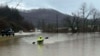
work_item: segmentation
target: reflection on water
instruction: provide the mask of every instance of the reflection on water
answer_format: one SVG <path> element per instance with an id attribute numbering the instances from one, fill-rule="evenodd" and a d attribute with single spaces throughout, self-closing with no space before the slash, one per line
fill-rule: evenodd
<path id="1" fill-rule="evenodd" d="M 54 34 L 42 33 L 42 34 L 30 36 L 21 38 L 15 39 L 0 43 L 0 56 L 100 56 L 100 34 L 98 33 L 82 33 L 76 34 L 66 33 L 68 34 L 64 33 Z M 44 43 L 43 45 L 33 44 L 32 43 L 34 40 L 35 42 L 38 36 L 39 36 L 42 35 L 43 37 L 47 37 L 48 35 L 49 39 L 45 39 Z"/>
<path id="2" fill-rule="evenodd" d="M 38 56 L 43 56 L 43 44 L 38 44 Z"/>

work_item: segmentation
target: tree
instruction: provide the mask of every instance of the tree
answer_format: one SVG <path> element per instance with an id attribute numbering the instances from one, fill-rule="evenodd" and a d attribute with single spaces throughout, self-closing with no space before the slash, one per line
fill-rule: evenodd
<path id="1" fill-rule="evenodd" d="M 0 30 L 4 28 L 5 28 L 9 27 L 14 29 L 14 31 L 24 30 L 24 29 L 28 31 L 30 31 L 28 30 L 35 26 L 31 25 L 31 23 L 25 22 L 24 19 L 20 14 L 18 10 L 13 8 L 9 8 L 8 6 L 3 6 L 5 7 L 0 7 L 0 21 L 1 23 L 0 24 L 1 28 L 0 26 L 1 29 Z"/>
<path id="2" fill-rule="evenodd" d="M 94 12 L 95 15 L 94 10 L 93 8 L 89 9 L 88 8 L 86 4 L 87 3 L 83 3 L 81 7 L 78 12 L 74 13 L 72 13 L 72 16 L 67 16 L 64 21 L 67 21 L 65 23 L 67 24 L 67 28 L 68 26 L 72 31 L 73 32 L 82 31 L 80 32 L 85 32 L 89 30 L 88 28 L 89 22 L 89 18 L 90 20 L 91 14 L 92 16 Z"/>
<path id="3" fill-rule="evenodd" d="M 100 12 L 96 9 L 94 7 L 92 14 L 91 27 L 91 31 L 93 31 L 93 32 L 98 30 L 99 24 L 98 22 L 100 17 Z"/>
<path id="4" fill-rule="evenodd" d="M 79 11 L 80 11 L 79 15 L 80 15 L 81 20 L 82 18 L 82 22 L 81 22 L 82 24 L 83 25 L 79 26 L 83 28 L 80 30 L 84 31 L 84 30 L 88 31 L 87 26 L 88 28 L 88 20 L 94 10 L 93 8 L 89 9 L 88 8 L 86 3 L 83 3 Z"/>

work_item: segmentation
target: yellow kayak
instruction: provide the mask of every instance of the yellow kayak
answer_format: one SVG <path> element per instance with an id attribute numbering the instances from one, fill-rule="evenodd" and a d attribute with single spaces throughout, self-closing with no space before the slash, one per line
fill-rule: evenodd
<path id="1" fill-rule="evenodd" d="M 39 36 L 41 37 L 38 37 L 37 42 L 39 44 L 43 44 L 44 40 L 43 37 Z"/>
<path id="2" fill-rule="evenodd" d="M 43 44 L 44 40 L 40 40 L 42 41 L 37 41 L 38 44 Z"/>

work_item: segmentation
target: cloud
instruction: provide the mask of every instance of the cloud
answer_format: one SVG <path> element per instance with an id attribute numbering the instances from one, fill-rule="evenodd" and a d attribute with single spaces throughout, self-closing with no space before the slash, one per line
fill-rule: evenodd
<path id="1" fill-rule="evenodd" d="M 42 0 L 37 0 L 39 1 L 35 0 L 32 0 L 28 1 L 23 1 L 18 5 L 20 6 L 17 6 L 18 9 L 26 9 L 27 10 L 32 9 L 45 8 L 49 8 L 56 9 L 56 7 L 54 7 L 47 3 L 46 1 Z M 16 7 L 17 3 L 19 2 L 13 2 L 9 4 L 9 7 L 14 7 L 12 8 Z"/>
<path id="2" fill-rule="evenodd" d="M 18 9 L 26 9 L 27 10 L 32 9 L 45 8 L 50 8 L 55 9 L 61 12 L 65 13 L 69 13 L 70 14 L 72 12 L 74 12 L 79 9 L 82 3 L 85 2 L 89 5 L 90 4 L 94 4 L 95 7 L 99 9 L 100 9 L 99 7 L 99 3 L 100 1 L 96 0 L 22 0 L 20 4 L 18 5 L 20 6 L 17 6 Z M 19 3 L 17 2 L 20 2 L 20 0 L 12 0 L 13 1 L 9 3 L 8 2 L 9 7 L 14 7 L 12 8 L 17 7 L 15 6 Z M 0 4 L 4 4 L 3 3 L 5 4 L 7 2 L 12 1 L 10 0 L 0 0 Z"/>

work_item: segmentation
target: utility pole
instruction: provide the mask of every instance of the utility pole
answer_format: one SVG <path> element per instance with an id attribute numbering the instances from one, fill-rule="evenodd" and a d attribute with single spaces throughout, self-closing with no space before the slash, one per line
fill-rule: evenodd
<path id="1" fill-rule="evenodd" d="M 56 13 L 56 24 L 57 34 L 58 32 L 58 15 Z"/>

